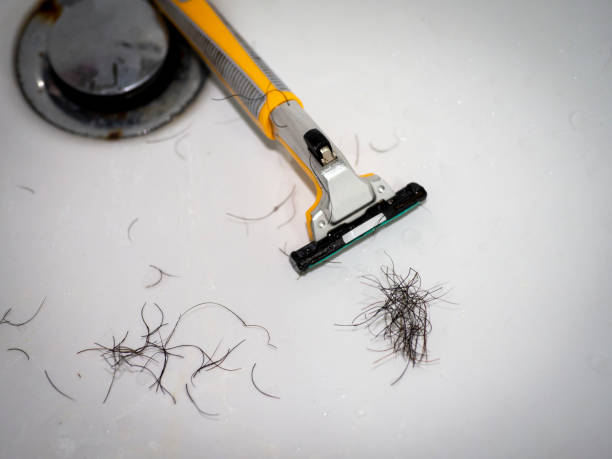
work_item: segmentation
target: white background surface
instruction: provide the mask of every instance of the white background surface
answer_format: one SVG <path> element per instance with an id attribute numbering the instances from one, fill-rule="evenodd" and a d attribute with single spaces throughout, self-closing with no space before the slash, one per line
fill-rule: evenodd
<path id="1" fill-rule="evenodd" d="M 144 138 L 109 143 L 71 136 L 42 121 L 25 103 L 13 78 L 12 51 L 19 24 L 32 2 L 4 0 L 0 6 L 0 312 L 11 306 L 14 321 L 29 315 L 46 295 L 47 303 L 35 321 L 19 330 L 0 325 L 0 457 L 607 457 L 611 454 L 612 312 L 612 204 L 612 4 L 608 1 L 462 2 L 218 1 L 219 9 L 300 97 L 311 115 L 353 160 L 357 133 L 361 144 L 358 173 L 376 172 L 397 188 L 416 180 L 429 190 L 428 204 L 338 257 L 342 264 L 326 266 L 298 280 L 278 247 L 299 248 L 308 241 L 303 215 L 314 195 L 282 151 L 262 142 L 231 103 L 210 100 L 223 94 L 216 83 L 209 83 L 195 103 L 178 119 L 148 139 L 162 138 L 190 125 L 189 136 L 178 145 L 185 161 L 174 152 L 174 141 L 151 144 Z M 279 350 L 271 350 L 258 330 L 246 330 L 216 309 L 197 312 L 188 319 L 176 339 L 212 347 L 223 337 L 225 346 L 248 339 L 230 360 L 243 371 L 207 373 L 192 392 L 202 408 L 223 413 L 217 421 L 201 418 L 186 399 L 182 388 L 198 357 L 191 355 L 168 370 L 167 387 L 177 395 L 178 403 L 147 389 L 147 379 L 124 373 L 116 383 L 108 403 L 101 405 L 110 375 L 96 355 L 74 355 L 80 349 L 125 333 L 141 334 L 138 311 L 144 301 L 161 303 L 171 323 L 186 308 L 205 299 L 224 302 L 249 321 L 267 326 Z M 399 359 L 373 369 L 368 332 L 338 330 L 332 323 L 349 321 L 375 294 L 360 283 L 360 275 L 377 271 L 388 251 L 399 270 L 419 269 L 426 286 L 445 281 L 456 304 L 432 308 L 431 357 L 440 361 L 409 371 L 398 386 L 388 385 L 404 366 Z M 290 205 L 247 230 L 224 214 L 262 215 L 286 195 L 295 183 L 298 214 L 289 225 L 276 229 L 291 213 Z M 150 263 L 178 276 L 145 290 L 154 277 Z M 258 384 L 282 400 L 263 398 L 251 385 L 249 370 L 255 361 Z M 78 402 L 63 399 L 46 382 L 43 369 Z M 395 132 L 402 139 L 398 147 L 383 155 L 367 146 L 392 144 Z M 29 362 L 6 347 L 22 347 L 32 355 Z M 128 224 L 136 217 L 131 244 L 125 235 Z M 17 185 L 36 189 L 32 195 Z"/>

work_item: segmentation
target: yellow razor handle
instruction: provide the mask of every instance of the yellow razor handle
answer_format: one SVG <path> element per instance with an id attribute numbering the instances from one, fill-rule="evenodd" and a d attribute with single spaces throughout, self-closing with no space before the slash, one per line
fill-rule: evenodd
<path id="1" fill-rule="evenodd" d="M 204 0 L 155 0 L 159 7 L 189 42 L 229 91 L 267 137 L 275 139 L 274 127 L 270 115 L 277 106 L 288 101 L 295 101 L 301 106 L 301 102 L 254 51 L 244 39 L 227 23 L 216 9 Z"/>

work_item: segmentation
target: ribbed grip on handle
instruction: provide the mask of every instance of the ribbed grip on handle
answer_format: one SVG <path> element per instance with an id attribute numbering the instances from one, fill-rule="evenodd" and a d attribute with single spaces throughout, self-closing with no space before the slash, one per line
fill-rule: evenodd
<path id="1" fill-rule="evenodd" d="M 198 52 L 207 64 L 227 87 L 268 138 L 274 139 L 274 127 L 269 115 L 276 106 L 293 99 L 302 105 L 299 100 L 231 26 L 212 5 L 203 0 L 154 0 L 161 10 Z"/>

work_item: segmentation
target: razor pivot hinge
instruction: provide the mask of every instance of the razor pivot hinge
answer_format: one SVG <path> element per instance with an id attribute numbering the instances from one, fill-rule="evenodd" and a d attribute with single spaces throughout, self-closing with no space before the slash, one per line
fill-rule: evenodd
<path id="1" fill-rule="evenodd" d="M 311 233 L 315 241 L 322 239 L 337 226 L 362 216 L 370 205 L 383 199 L 389 199 L 394 196 L 394 192 L 386 182 L 376 175 L 358 176 L 352 168 L 338 147 L 328 140 L 316 124 L 301 107 L 298 103 L 290 101 L 280 105 L 273 110 L 271 115 L 276 129 L 276 135 L 312 173 L 322 191 L 317 205 L 311 212 Z"/>

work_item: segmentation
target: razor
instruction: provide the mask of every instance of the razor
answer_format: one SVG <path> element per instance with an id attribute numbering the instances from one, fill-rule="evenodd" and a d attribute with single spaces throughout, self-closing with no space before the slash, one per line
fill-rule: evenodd
<path id="1" fill-rule="evenodd" d="M 396 192 L 380 176 L 373 174 L 357 175 L 342 152 L 305 111 L 302 103 L 295 95 L 212 5 L 204 0 L 154 0 L 158 7 L 188 41 L 251 119 L 268 138 L 280 142 L 296 161 L 314 184 L 316 191 L 315 201 L 305 214 L 310 243 L 290 253 L 290 262 L 296 271 L 302 274 L 324 262 L 358 241 L 405 214 L 425 200 L 427 195 L 423 187 L 413 182 Z"/>

